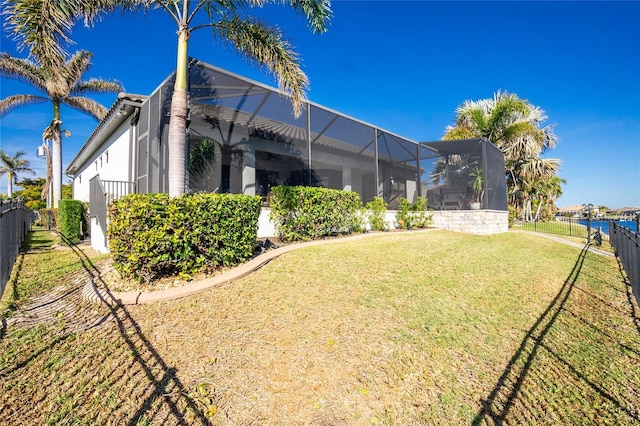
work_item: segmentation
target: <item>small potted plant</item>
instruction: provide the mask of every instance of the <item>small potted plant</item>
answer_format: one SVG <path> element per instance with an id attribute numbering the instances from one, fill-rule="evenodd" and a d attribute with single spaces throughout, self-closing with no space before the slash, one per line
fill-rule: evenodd
<path id="1" fill-rule="evenodd" d="M 484 193 L 484 179 L 483 170 L 481 166 L 477 166 L 470 172 L 470 176 L 472 179 L 471 186 L 475 200 L 470 203 L 470 208 L 473 210 L 478 210 L 480 209 Z"/>

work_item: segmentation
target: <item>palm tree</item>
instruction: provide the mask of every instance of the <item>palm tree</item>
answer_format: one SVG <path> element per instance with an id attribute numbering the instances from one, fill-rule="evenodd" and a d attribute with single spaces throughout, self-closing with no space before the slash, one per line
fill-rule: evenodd
<path id="1" fill-rule="evenodd" d="M 124 9 L 159 8 L 167 12 L 176 23 L 178 39 L 176 77 L 172 98 L 169 128 L 169 195 L 176 196 L 184 193 L 186 170 L 186 134 L 188 110 L 187 89 L 188 55 L 188 41 L 194 31 L 208 27 L 213 33 L 214 39 L 230 42 L 241 55 L 253 62 L 265 67 L 275 75 L 279 87 L 292 99 L 294 115 L 298 118 L 302 111 L 308 79 L 300 67 L 298 57 L 279 28 L 267 25 L 252 17 L 246 15 L 246 8 L 259 7 L 269 3 L 284 3 L 305 16 L 312 31 L 318 33 L 326 31 L 328 21 L 331 17 L 330 0 L 200 0 L 196 2 L 189 0 L 98 0 L 94 1 L 80 0 L 13 0 L 8 12 L 10 28 L 14 33 L 22 35 L 22 43 L 31 48 L 34 53 L 47 53 L 40 44 L 55 44 L 55 40 L 68 40 L 70 30 L 76 18 L 81 17 L 90 22 L 101 11 L 109 11 L 119 7 Z M 196 19 L 205 14 L 205 24 L 196 24 Z M 55 8 L 49 13 L 43 13 L 45 7 Z"/>
<path id="2" fill-rule="evenodd" d="M 29 166 L 30 164 L 28 160 L 20 158 L 27 154 L 23 151 L 19 151 L 13 156 L 11 156 L 0 149 L 0 176 L 7 174 L 8 178 L 7 197 L 12 199 L 13 191 L 13 182 L 17 183 L 17 173 L 26 172 L 35 175 L 35 173 Z"/>
<path id="3" fill-rule="evenodd" d="M 178 39 L 176 77 L 172 97 L 169 130 L 169 194 L 174 197 L 185 192 L 186 135 L 188 108 L 187 91 L 188 53 L 188 42 L 193 31 L 204 28 L 212 30 L 215 39 L 228 41 L 247 59 L 267 67 L 277 78 L 279 87 L 292 99 L 294 116 L 301 116 L 306 87 L 309 81 L 298 63 L 298 56 L 291 48 L 290 42 L 286 41 L 278 28 L 268 26 L 253 18 L 242 16 L 243 2 L 238 0 L 221 1 L 205 0 L 194 2 L 187 0 L 142 0 L 144 6 L 164 9 L 173 19 L 177 26 Z M 287 0 L 288 5 L 306 16 L 309 25 L 314 32 L 324 32 L 331 13 L 329 0 Z M 194 18 L 200 14 L 206 14 L 208 22 L 201 25 L 194 25 Z M 261 6 L 270 0 L 254 0 L 247 2 L 249 6 Z"/>
<path id="4" fill-rule="evenodd" d="M 38 95 L 28 94 L 20 94 L 12 95 L 0 100 L 0 116 L 4 115 L 17 108 L 40 103 L 51 102 L 53 109 L 53 117 L 43 134 L 43 139 L 52 141 L 51 159 L 52 165 L 53 203 L 56 208 L 62 194 L 62 133 L 69 135 L 68 131 L 62 129 L 61 108 L 63 104 L 88 114 L 98 120 L 102 120 L 107 113 L 107 109 L 95 101 L 82 95 L 97 93 L 116 93 L 123 90 L 122 86 L 116 82 L 93 78 L 88 80 L 81 80 L 82 76 L 89 70 L 93 53 L 86 51 L 78 51 L 67 60 L 60 58 L 54 61 L 47 60 L 45 65 L 27 59 L 15 58 L 4 52 L 0 55 L 0 75 L 22 81 L 32 86 L 43 94 Z"/>
<path id="5" fill-rule="evenodd" d="M 544 111 L 514 94 L 498 90 L 493 98 L 476 101 L 467 100 L 456 109 L 456 121 L 454 126 L 447 126 L 443 139 L 448 140 L 484 137 L 500 148 L 504 154 L 508 185 L 511 203 L 515 205 L 518 198 L 528 199 L 527 190 L 535 179 L 546 179 L 556 174 L 560 163 L 558 159 L 544 158 L 539 157 L 549 149 L 554 148 L 558 140 L 553 131 L 553 126 L 541 126 L 547 117 Z"/>
<path id="6" fill-rule="evenodd" d="M 540 179 L 535 185 L 535 191 L 538 201 L 538 207 L 533 220 L 537 221 L 540 217 L 541 211 L 555 209 L 555 201 L 563 194 L 562 187 L 567 181 L 557 176 L 552 176 L 551 178 L 545 179 Z"/>

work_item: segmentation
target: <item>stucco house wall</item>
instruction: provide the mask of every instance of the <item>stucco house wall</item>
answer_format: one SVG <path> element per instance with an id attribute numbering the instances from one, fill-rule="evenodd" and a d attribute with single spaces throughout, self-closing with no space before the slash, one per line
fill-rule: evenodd
<path id="1" fill-rule="evenodd" d="M 85 202 L 89 202 L 90 198 L 90 182 L 92 178 L 99 175 L 101 180 L 128 181 L 131 175 L 131 148 L 132 128 L 128 122 L 124 122 L 120 126 L 107 140 L 86 162 L 83 167 L 79 169 L 76 176 L 73 181 L 73 198 Z"/>

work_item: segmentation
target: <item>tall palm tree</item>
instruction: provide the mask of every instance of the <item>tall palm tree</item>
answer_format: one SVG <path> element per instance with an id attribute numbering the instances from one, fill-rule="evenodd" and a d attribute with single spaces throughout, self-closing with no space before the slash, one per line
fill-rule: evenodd
<path id="1" fill-rule="evenodd" d="M 540 155 L 555 147 L 558 139 L 553 130 L 553 126 L 541 126 L 547 117 L 544 111 L 514 94 L 498 90 L 493 98 L 476 101 L 467 100 L 457 108 L 455 125 L 447 127 L 443 139 L 448 140 L 484 137 L 491 141 L 504 152 L 508 187 L 513 205 L 514 200 L 525 195 L 530 183 L 536 180 L 549 178 L 557 173 L 560 165 L 559 159 L 541 158 Z"/>
<path id="2" fill-rule="evenodd" d="M 19 151 L 13 156 L 11 156 L 0 149 L 0 176 L 7 174 L 8 180 L 7 194 L 8 198 L 12 198 L 13 192 L 13 183 L 18 181 L 17 176 L 18 173 L 26 172 L 35 175 L 35 172 L 29 167 L 30 163 L 28 160 L 20 158 L 27 154 L 23 151 Z"/>
<path id="3" fill-rule="evenodd" d="M 41 95 L 27 94 L 20 94 L 12 95 L 0 100 L 0 116 L 4 115 L 17 108 L 40 103 L 51 102 L 53 109 L 53 117 L 43 134 L 43 139 L 52 141 L 51 157 L 52 167 L 53 203 L 56 208 L 62 194 L 62 133 L 70 134 L 62 129 L 61 106 L 65 105 L 88 114 L 98 120 L 103 120 L 108 110 L 96 101 L 82 95 L 101 93 L 117 93 L 123 90 L 120 83 L 94 78 L 87 80 L 82 80 L 82 76 L 89 70 L 93 53 L 86 51 L 78 51 L 67 60 L 59 58 L 55 61 L 46 61 L 47 66 L 28 59 L 16 58 L 4 52 L 0 54 L 0 75 L 23 81 L 41 92 Z M 57 63 L 62 65 L 52 65 Z"/>
<path id="4" fill-rule="evenodd" d="M 188 111 L 187 90 L 188 55 L 188 42 L 193 32 L 199 29 L 208 28 L 213 32 L 214 39 L 231 43 L 242 56 L 270 70 L 276 77 L 279 88 L 292 98 L 294 114 L 297 118 L 302 111 L 308 79 L 300 67 L 298 56 L 279 28 L 265 24 L 246 14 L 247 8 L 261 7 L 270 3 L 286 4 L 306 17 L 310 29 L 316 33 L 325 32 L 331 15 L 330 0 L 100 0 L 92 1 L 82 0 L 12 0 L 8 12 L 10 28 L 17 34 L 36 34 L 29 38 L 22 36 L 22 44 L 29 46 L 38 46 L 37 52 L 44 51 L 39 45 L 67 39 L 75 19 L 82 17 L 90 22 L 101 11 L 109 11 L 119 7 L 123 9 L 161 9 L 167 12 L 176 23 L 178 36 L 176 77 L 172 99 L 169 129 L 169 195 L 174 196 L 184 193 L 186 178 L 186 132 Z M 55 8 L 55 12 L 43 13 L 45 7 Z M 199 18 L 204 14 L 205 20 Z"/>
<path id="5" fill-rule="evenodd" d="M 178 38 L 176 76 L 172 98 L 169 128 L 169 196 L 181 195 L 185 191 L 186 163 L 186 133 L 188 109 L 187 92 L 188 52 L 188 42 L 194 30 L 205 28 L 212 30 L 214 39 L 230 42 L 242 56 L 265 67 L 274 74 L 278 81 L 278 86 L 292 99 L 294 115 L 298 117 L 301 113 L 308 80 L 298 63 L 298 55 L 292 50 L 289 42 L 283 38 L 282 32 L 276 27 L 268 26 L 254 18 L 243 15 L 244 6 L 260 7 L 267 3 L 275 3 L 275 0 L 253 0 L 246 2 L 238 0 L 202 0 L 194 3 L 189 0 L 141 0 L 143 6 L 160 8 L 166 11 L 173 19 L 176 24 Z M 330 0 L 282 0 L 278 3 L 287 3 L 297 11 L 305 15 L 311 30 L 318 33 L 326 31 L 327 22 L 331 15 Z M 194 19 L 201 14 L 206 14 L 208 23 L 194 26 Z"/>

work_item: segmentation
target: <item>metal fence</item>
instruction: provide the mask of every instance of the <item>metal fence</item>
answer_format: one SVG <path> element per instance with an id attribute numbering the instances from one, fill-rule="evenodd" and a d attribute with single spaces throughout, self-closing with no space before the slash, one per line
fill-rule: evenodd
<path id="1" fill-rule="evenodd" d="M 110 203 L 128 194 L 135 192 L 135 183 L 128 181 L 121 181 L 101 180 L 98 174 L 90 180 L 90 193 L 89 216 L 96 219 L 96 225 L 101 228 L 104 239 L 103 243 L 106 248 L 107 243 L 106 239 L 107 231 L 107 210 Z"/>
<path id="2" fill-rule="evenodd" d="M 14 200 L 0 201 L 0 296 L 3 293 L 21 246 L 24 241 L 34 219 L 34 214 L 31 210 L 27 209 L 21 201 Z"/>
<path id="3" fill-rule="evenodd" d="M 521 229 L 539 232 L 583 238 L 586 240 L 588 235 L 592 235 L 597 229 L 605 240 L 609 240 L 610 226 L 611 222 L 629 229 L 633 232 L 637 232 L 637 221 L 633 220 L 621 220 L 613 221 L 604 219 L 564 217 L 557 217 L 555 220 L 547 221 L 515 222 L 515 229 Z"/>
<path id="4" fill-rule="evenodd" d="M 624 270 L 628 277 L 634 294 L 638 304 L 640 305 L 640 233 L 633 232 L 633 230 L 612 221 L 609 226 L 610 234 L 610 241 L 615 250 Z"/>
<path id="5" fill-rule="evenodd" d="M 556 220 L 546 221 L 537 221 L 523 222 L 517 221 L 514 225 L 516 229 L 522 229 L 532 231 L 583 238 L 587 239 L 589 228 L 588 223 L 586 219 L 558 217 Z"/>

